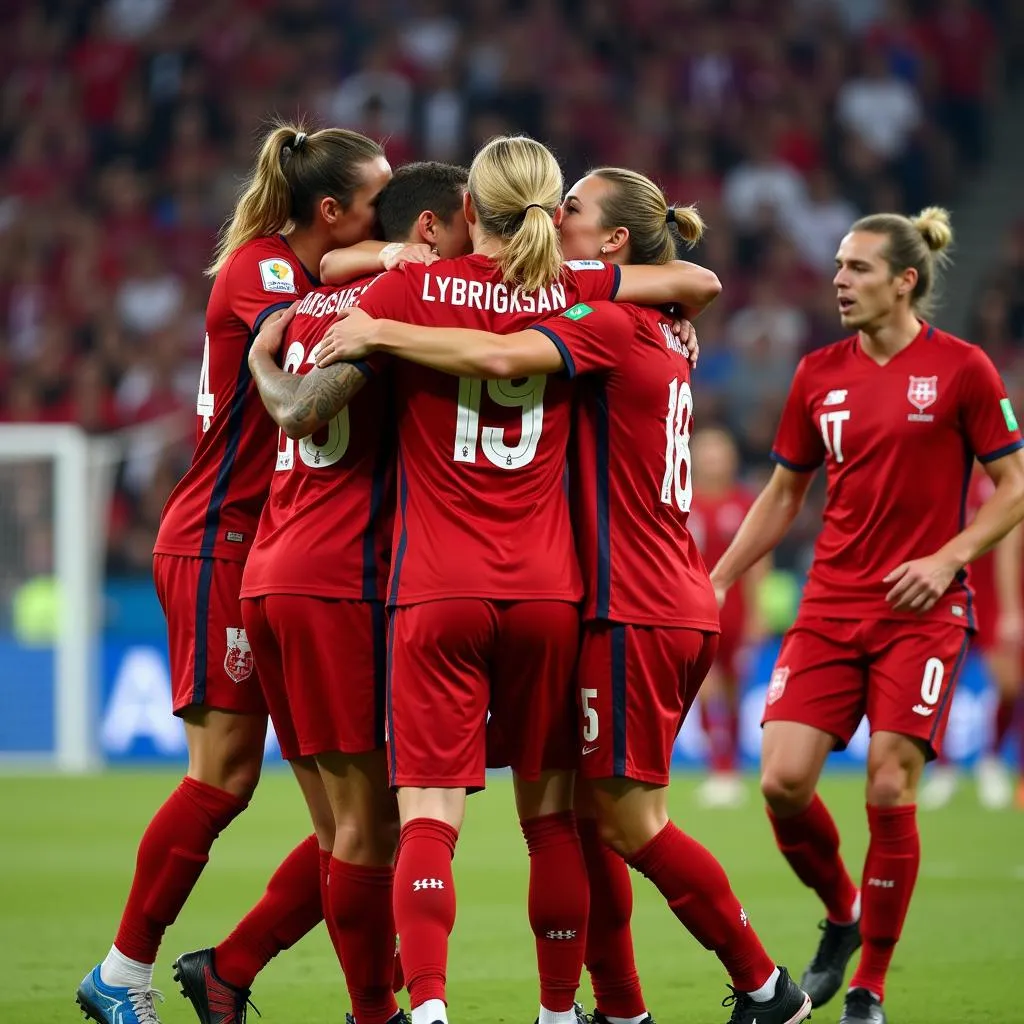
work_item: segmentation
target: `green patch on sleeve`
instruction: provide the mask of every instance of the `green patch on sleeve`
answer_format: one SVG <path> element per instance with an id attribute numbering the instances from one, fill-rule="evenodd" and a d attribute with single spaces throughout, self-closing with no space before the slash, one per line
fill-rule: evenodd
<path id="1" fill-rule="evenodd" d="M 1018 429 L 1018 423 L 1009 398 L 1005 398 L 1000 401 L 1001 410 L 1008 430 L 1014 431 Z"/>
<path id="2" fill-rule="evenodd" d="M 562 315 L 572 320 L 576 321 L 580 320 L 594 312 L 593 308 L 584 303 L 578 303 L 566 311 Z"/>

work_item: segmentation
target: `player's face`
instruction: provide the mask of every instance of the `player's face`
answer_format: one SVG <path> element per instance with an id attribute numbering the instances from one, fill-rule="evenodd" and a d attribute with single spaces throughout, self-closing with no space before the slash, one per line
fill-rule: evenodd
<path id="1" fill-rule="evenodd" d="M 837 271 L 832 282 L 836 288 L 840 319 L 845 329 L 860 330 L 884 323 L 891 315 L 897 303 L 897 291 L 899 282 L 891 273 L 889 264 L 884 255 L 888 241 L 887 235 L 856 231 L 848 234 L 843 238 L 836 256 Z"/>
<path id="2" fill-rule="evenodd" d="M 375 221 L 376 209 L 375 205 L 380 192 L 392 176 L 392 170 L 387 160 L 382 156 L 362 164 L 362 183 L 356 190 L 348 207 L 343 210 L 332 226 L 332 240 L 335 247 L 349 246 L 372 237 Z"/>
<path id="3" fill-rule="evenodd" d="M 730 486 L 735 480 L 738 470 L 736 449 L 730 438 L 717 430 L 697 431 L 691 441 L 691 450 L 695 482 L 698 487 L 717 488 Z"/>
<path id="4" fill-rule="evenodd" d="M 464 213 L 461 208 L 452 215 L 447 224 L 442 221 L 438 220 L 436 226 L 436 235 L 434 244 L 440 257 L 444 259 L 454 258 L 469 254 L 472 250 L 472 243 Z"/>
<path id="5" fill-rule="evenodd" d="M 601 258 L 601 245 L 607 241 L 611 232 L 602 226 L 603 213 L 602 202 L 614 186 L 601 177 L 590 175 L 579 180 L 567 193 L 563 202 L 563 216 L 560 228 L 560 233 L 563 255 L 566 260 Z"/>

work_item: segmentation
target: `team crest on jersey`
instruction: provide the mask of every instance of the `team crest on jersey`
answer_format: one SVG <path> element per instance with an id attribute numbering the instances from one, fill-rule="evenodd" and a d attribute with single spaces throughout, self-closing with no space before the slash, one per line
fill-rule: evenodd
<path id="1" fill-rule="evenodd" d="M 777 702 L 782 696 L 785 690 L 790 670 L 787 666 L 779 666 L 773 671 L 767 692 L 766 699 L 766 705 L 770 706 Z"/>
<path id="2" fill-rule="evenodd" d="M 227 647 L 224 664 L 227 675 L 237 684 L 249 678 L 253 671 L 254 661 L 245 628 L 227 628 Z"/>
<path id="3" fill-rule="evenodd" d="M 929 422 L 934 420 L 934 416 L 923 412 L 937 401 L 937 376 L 927 377 L 918 377 L 910 375 L 907 396 L 910 403 L 917 409 L 917 413 L 908 415 L 909 421 L 922 422 Z"/>
<path id="4" fill-rule="evenodd" d="M 294 270 L 288 262 L 279 258 L 260 261 L 259 268 L 264 289 L 271 292 L 295 294 L 297 292 L 295 281 Z"/>

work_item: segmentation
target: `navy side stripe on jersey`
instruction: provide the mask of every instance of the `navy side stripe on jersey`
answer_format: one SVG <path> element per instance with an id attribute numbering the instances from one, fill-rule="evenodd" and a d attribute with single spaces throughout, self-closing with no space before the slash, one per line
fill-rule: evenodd
<path id="1" fill-rule="evenodd" d="M 627 743 L 627 640 L 626 627 L 622 625 L 613 625 L 611 631 L 611 655 L 613 726 L 613 774 L 618 778 L 626 775 Z"/>
<path id="2" fill-rule="evenodd" d="M 400 450 L 398 460 L 399 488 L 399 504 L 402 521 L 402 527 L 397 548 L 394 555 L 392 584 L 388 600 L 388 605 L 396 605 L 398 596 L 401 571 L 407 547 L 407 526 L 406 513 L 408 490 L 406 476 Z"/>
<path id="3" fill-rule="evenodd" d="M 609 465 L 610 427 L 606 386 L 602 379 L 594 388 L 595 428 L 596 439 L 597 525 L 597 574 L 595 614 L 597 618 L 608 618 L 610 609 L 611 564 L 610 511 L 610 469 Z"/>
<path id="4" fill-rule="evenodd" d="M 266 318 L 275 312 L 290 307 L 291 302 L 279 302 L 267 307 L 256 319 L 240 364 L 228 417 L 226 442 L 206 512 L 200 557 L 211 557 L 214 553 L 220 519 L 220 511 L 227 496 L 232 472 L 240 444 L 244 425 L 245 404 L 251 379 L 247 356 L 253 342 Z"/>

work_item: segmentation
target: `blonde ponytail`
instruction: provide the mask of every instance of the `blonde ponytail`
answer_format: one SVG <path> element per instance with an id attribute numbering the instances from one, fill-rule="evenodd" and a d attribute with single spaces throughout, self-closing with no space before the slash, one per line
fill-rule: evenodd
<path id="1" fill-rule="evenodd" d="M 485 231 L 502 239 L 504 245 L 496 258 L 504 280 L 530 291 L 549 285 L 558 278 L 561 271 L 561 253 L 553 218 L 555 209 L 559 206 L 563 187 L 561 171 L 553 155 L 541 144 L 525 136 L 494 138 L 479 151 L 470 168 L 468 188 L 481 225 Z"/>
<path id="2" fill-rule="evenodd" d="M 361 184 L 364 164 L 384 154 L 378 144 L 356 132 L 334 128 L 309 133 L 301 120 L 296 123 L 277 122 L 264 139 L 253 171 L 231 217 L 222 228 L 213 261 L 205 273 L 214 277 L 233 252 L 253 239 L 274 235 L 295 225 L 306 226 L 312 222 L 318 197 L 332 196 L 344 207 L 348 206 L 355 191 Z"/>
<path id="3" fill-rule="evenodd" d="M 629 233 L 629 261 L 636 264 L 661 265 L 677 257 L 677 248 L 670 226 L 674 224 L 684 243 L 691 247 L 703 237 L 705 225 L 695 206 L 669 206 L 661 189 L 649 178 L 628 168 L 604 167 L 590 170 L 587 175 L 598 177 L 613 186 L 599 202 L 602 213 L 601 225 L 608 230 L 623 226 Z"/>

